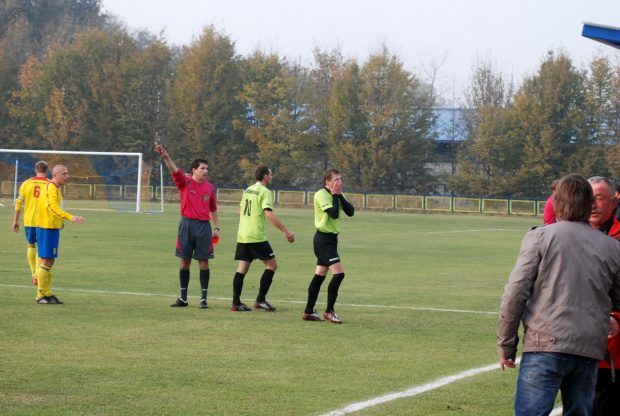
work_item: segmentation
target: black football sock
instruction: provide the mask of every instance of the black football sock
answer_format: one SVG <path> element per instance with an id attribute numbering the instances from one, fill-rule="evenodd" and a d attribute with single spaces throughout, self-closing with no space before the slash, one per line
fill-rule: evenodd
<path id="1" fill-rule="evenodd" d="M 330 311 L 334 310 L 334 306 L 336 302 L 338 295 L 338 290 L 345 276 L 344 272 L 339 274 L 334 274 L 332 278 L 328 287 L 328 291 L 327 306 L 326 311 Z"/>
<path id="2" fill-rule="evenodd" d="M 199 274 L 201 289 L 201 300 L 205 300 L 207 299 L 207 295 L 210 277 L 210 269 L 205 269 L 207 270 L 200 270 L 200 276 Z"/>
<path id="3" fill-rule="evenodd" d="M 265 301 L 266 294 L 267 294 L 272 283 L 275 272 L 275 270 L 265 269 L 263 274 L 261 278 L 259 292 L 256 301 L 261 302 Z"/>
<path id="4" fill-rule="evenodd" d="M 183 301 L 187 301 L 187 290 L 190 279 L 190 270 L 188 269 L 186 270 L 180 269 L 179 275 L 180 281 L 181 296 L 180 297 Z"/>
<path id="5" fill-rule="evenodd" d="M 241 303 L 240 298 L 242 292 L 244 279 L 245 275 L 238 272 L 236 272 L 236 273 L 233 280 L 233 304 L 237 305 Z"/>
<path id="6" fill-rule="evenodd" d="M 305 313 L 310 314 L 314 312 L 314 307 L 316 303 L 320 290 L 322 284 L 327 276 L 321 276 L 315 274 L 308 288 L 308 299 L 307 304 L 305 309 Z"/>

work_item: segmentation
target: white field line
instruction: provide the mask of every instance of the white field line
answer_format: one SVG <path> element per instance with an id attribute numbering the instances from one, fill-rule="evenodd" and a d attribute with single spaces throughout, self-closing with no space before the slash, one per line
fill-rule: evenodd
<path id="1" fill-rule="evenodd" d="M 558 408 L 553 409 L 549 416 L 558 416 L 562 414 L 562 407 L 558 407 Z"/>
<path id="2" fill-rule="evenodd" d="M 430 311 L 454 313 L 474 314 L 493 315 L 497 315 L 498 311 L 484 311 L 466 310 L 439 308 L 396 306 L 383 305 L 361 304 L 347 304 L 339 303 L 339 306 L 350 307 L 376 308 L 402 310 L 413 310 Z M 176 297 L 177 295 L 158 294 L 137 292 L 121 292 L 101 290 L 83 289 L 75 289 L 56 287 L 54 290 L 71 292 L 94 293 L 121 295 L 146 296 L 171 297 Z M 277 303 L 306 304 L 306 301 L 284 300 L 273 299 L 269 302 Z M 34 286 L 4 284 L 0 284 L 0 287 L 8 287 L 32 289 Z M 209 297 L 209 299 L 222 300 L 230 300 L 230 298 L 214 297 Z M 200 298 L 197 296 L 187 296 L 190 298 Z M 248 301 L 254 301 L 254 299 L 241 299 Z M 325 304 L 325 302 L 317 302 L 317 304 Z"/>
<path id="3" fill-rule="evenodd" d="M 435 234 L 448 234 L 461 233 L 478 232 L 482 232 L 509 231 L 516 231 L 523 232 L 523 230 L 497 229 L 468 229 L 470 230 L 450 231 L 445 231 L 431 232 L 423 233 L 424 235 Z"/>
<path id="4" fill-rule="evenodd" d="M 444 377 L 429 383 L 400 392 L 389 394 L 365 401 L 351 404 L 341 409 L 334 410 L 330 412 L 326 413 L 320 416 L 339 416 L 358 411 L 384 403 L 403 398 L 416 396 L 425 392 L 439 388 L 459 380 L 493 370 L 499 370 L 499 363 L 495 363 L 490 365 L 469 370 L 450 376 Z M 518 358 L 517 363 L 521 360 Z"/>

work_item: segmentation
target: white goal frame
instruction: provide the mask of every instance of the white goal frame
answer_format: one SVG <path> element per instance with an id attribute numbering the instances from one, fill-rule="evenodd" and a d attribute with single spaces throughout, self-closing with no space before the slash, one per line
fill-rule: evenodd
<path id="1" fill-rule="evenodd" d="M 26 150 L 4 149 L 0 149 L 0 153 L 45 154 L 66 154 L 89 155 L 112 156 L 131 156 L 138 157 L 137 172 L 138 172 L 136 200 L 136 213 L 141 213 L 141 203 L 140 199 L 142 186 L 141 181 L 141 176 L 143 157 L 142 153 L 120 152 L 98 152 L 76 151 L 65 151 L 43 150 Z M 18 191 L 18 164 L 16 160 L 15 171 L 13 203 L 15 205 Z M 161 185 L 161 212 L 164 212 L 163 187 Z M 160 173 L 161 183 L 163 186 L 163 167 L 160 162 Z"/>

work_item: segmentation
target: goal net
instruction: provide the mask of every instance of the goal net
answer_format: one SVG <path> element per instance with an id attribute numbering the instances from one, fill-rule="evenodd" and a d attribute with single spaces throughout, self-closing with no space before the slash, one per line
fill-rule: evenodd
<path id="1" fill-rule="evenodd" d="M 69 172 L 69 181 L 62 189 L 63 198 L 66 208 L 110 210 L 141 212 L 163 212 L 163 203 L 160 195 L 162 191 L 162 167 L 145 164 L 141 153 L 53 151 L 0 149 L 0 201 L 5 205 L 14 204 L 21 184 L 25 180 L 35 176 L 34 166 L 38 160 L 46 160 L 50 170 L 47 177 L 51 180 L 51 169 L 58 164 L 65 165 Z"/>

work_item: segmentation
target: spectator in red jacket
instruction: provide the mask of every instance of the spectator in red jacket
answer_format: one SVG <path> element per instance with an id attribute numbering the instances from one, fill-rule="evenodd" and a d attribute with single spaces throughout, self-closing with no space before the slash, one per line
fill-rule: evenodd
<path id="1" fill-rule="evenodd" d="M 553 200 L 557 185 L 561 181 L 557 180 L 554 180 L 551 185 L 552 195 L 548 199 L 545 205 L 544 212 L 544 216 L 543 218 L 545 226 L 556 222 L 556 215 L 554 209 L 554 205 Z"/>
<path id="2" fill-rule="evenodd" d="M 620 314 L 612 310 L 610 318 L 610 333 L 608 337 L 607 349 L 610 355 L 604 360 L 599 362 L 599 366 L 595 393 L 594 416 L 616 416 L 620 408 L 620 380 L 615 380 L 614 368 L 620 367 L 620 341 L 618 321 L 620 320 Z M 595 200 L 590 218 L 590 224 L 601 231 L 617 240 L 620 240 L 620 223 L 615 216 L 617 201 L 614 182 L 606 178 L 600 177 L 593 177 L 588 180 L 592 187 Z"/>

